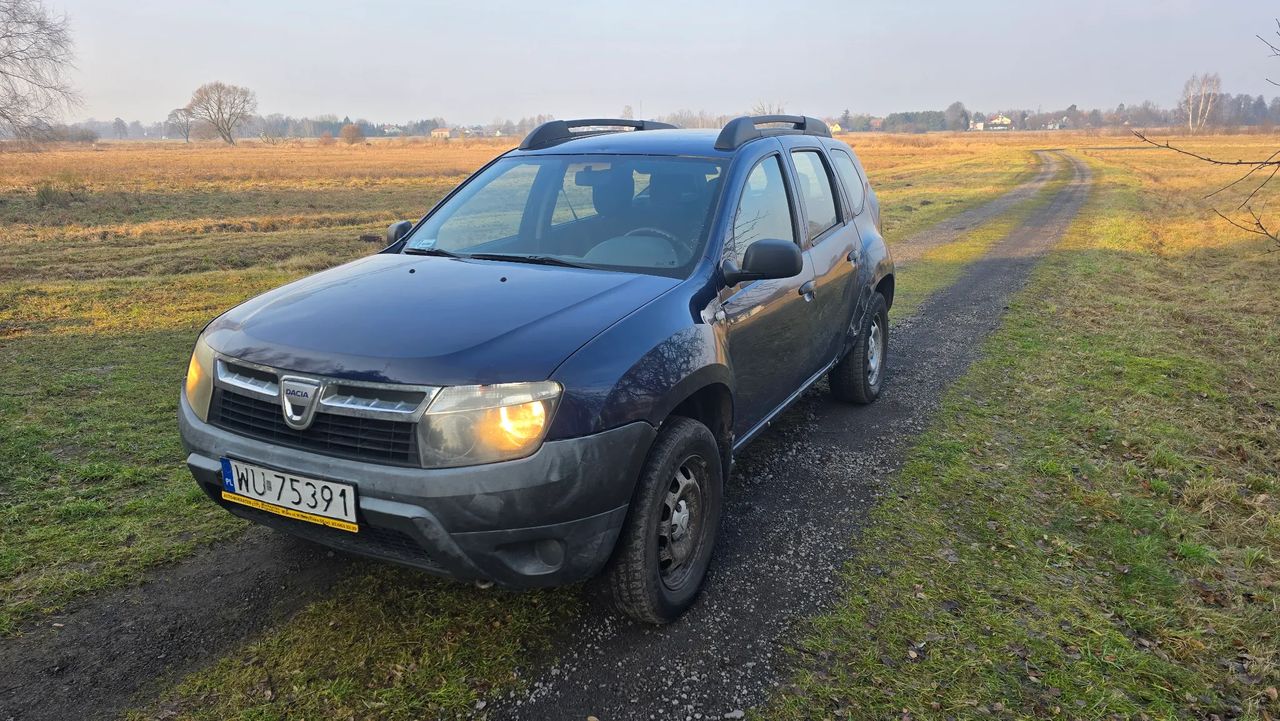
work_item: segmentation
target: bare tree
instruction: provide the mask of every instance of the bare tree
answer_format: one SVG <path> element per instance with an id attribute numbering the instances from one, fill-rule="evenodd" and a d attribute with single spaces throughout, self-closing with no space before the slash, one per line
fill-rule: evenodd
<path id="1" fill-rule="evenodd" d="M 0 0 L 0 133 L 23 136 L 49 127 L 62 111 L 77 104 L 78 99 L 65 76 L 72 65 L 72 42 L 67 17 L 50 15 L 39 0 Z"/>
<path id="2" fill-rule="evenodd" d="M 773 103 L 761 101 L 756 103 L 751 109 L 750 114 L 754 116 L 771 115 L 780 115 L 785 114 L 784 104 L 780 102 Z"/>
<path id="3" fill-rule="evenodd" d="M 1263 218 L 1259 196 L 1280 170 L 1280 149 L 1265 158 L 1250 160 L 1225 160 L 1205 155 L 1172 145 L 1167 141 L 1161 142 L 1151 139 L 1142 131 L 1134 131 L 1135 136 L 1146 143 L 1182 154 L 1213 165 L 1247 168 L 1243 175 L 1208 194 L 1205 198 L 1213 198 L 1233 192 L 1243 193 L 1243 198 L 1230 212 L 1237 216 L 1233 217 L 1214 207 L 1215 214 L 1238 229 L 1268 238 L 1280 247 L 1280 229 Z M 1271 57 L 1280 57 L 1280 47 L 1258 34 L 1259 39 L 1271 50 Z M 1220 80 L 1216 74 L 1211 74 L 1209 85 L 1215 95 L 1220 90 Z M 1197 78 L 1193 75 L 1186 87 L 1190 89 Z M 1189 112 L 1189 128 L 1193 127 L 1192 117 Z M 1276 19 L 1277 27 L 1280 28 L 1280 19 Z M 1184 88 L 1184 100 L 1188 97 Z M 1280 30 L 1275 33 L 1280 38 Z"/>
<path id="4" fill-rule="evenodd" d="M 194 92 L 188 107 L 194 119 L 206 123 L 226 143 L 235 145 L 235 132 L 256 110 L 257 103 L 255 94 L 250 89 L 221 82 L 211 82 L 201 86 Z"/>
<path id="5" fill-rule="evenodd" d="M 1180 104 L 1187 116 L 1189 133 L 1197 133 L 1202 131 L 1208 122 L 1215 100 L 1221 92 L 1221 79 L 1217 73 L 1205 73 L 1204 75 L 1194 74 L 1185 82 Z"/>
<path id="6" fill-rule="evenodd" d="M 184 107 L 171 110 L 166 120 L 166 125 L 171 128 L 177 133 L 181 134 L 185 142 L 189 143 L 192 123 L 192 114 L 189 108 Z"/>

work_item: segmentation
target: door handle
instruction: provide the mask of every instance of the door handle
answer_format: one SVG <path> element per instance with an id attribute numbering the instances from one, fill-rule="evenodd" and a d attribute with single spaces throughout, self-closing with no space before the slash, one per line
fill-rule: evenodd
<path id="1" fill-rule="evenodd" d="M 816 282 L 812 280 L 807 281 L 799 287 L 798 292 L 806 301 L 810 301 L 813 299 L 816 288 Z"/>

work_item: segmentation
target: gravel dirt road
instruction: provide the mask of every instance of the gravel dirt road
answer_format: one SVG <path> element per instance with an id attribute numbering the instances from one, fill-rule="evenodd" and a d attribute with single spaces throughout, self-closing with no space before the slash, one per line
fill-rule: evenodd
<path id="1" fill-rule="evenodd" d="M 557 644 L 558 665 L 542 670 L 525 692 L 485 709 L 491 718 L 576 719 L 722 718 L 760 702 L 784 671 L 780 650 L 789 642 L 793 622 L 819 611 L 839 592 L 837 577 L 862 519 L 917 434 L 925 427 L 947 385 L 966 370 L 984 337 L 998 324 L 1008 296 L 1021 287 L 1038 257 L 1061 235 L 1085 199 L 1090 176 L 1083 164 L 1057 153 L 1042 155 L 1042 171 L 1028 183 L 894 247 L 895 257 L 907 262 L 925 249 L 956 239 L 967 228 L 1003 212 L 1044 185 L 1062 161 L 1073 165 L 1074 180 L 951 286 L 926 301 L 911 320 L 894 319 L 888 385 L 881 400 L 868 408 L 835 404 L 820 390 L 811 391 L 740 458 L 728 490 L 722 535 L 703 599 L 682 621 L 662 629 L 631 624 L 594 609 Z M 254 527 L 238 538 L 156 572 L 142 585 L 95 597 L 28 627 L 21 635 L 0 640 L 0 720 L 22 721 L 112 718 L 158 682 L 201 666 L 314 600 L 359 563 Z M 260 610 L 251 617 L 240 612 L 246 607 Z"/>

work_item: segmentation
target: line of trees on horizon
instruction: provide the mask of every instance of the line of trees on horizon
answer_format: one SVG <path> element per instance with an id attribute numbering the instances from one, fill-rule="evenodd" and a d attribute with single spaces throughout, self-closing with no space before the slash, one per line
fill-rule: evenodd
<path id="1" fill-rule="evenodd" d="M 1168 127 L 1196 133 L 1246 127 L 1270 127 L 1280 125 L 1280 95 L 1269 99 L 1262 95 L 1224 93 L 1213 89 L 1217 85 L 1216 74 L 1192 76 L 1180 104 L 1168 109 L 1149 101 L 1134 105 L 1121 104 L 1111 109 L 1083 109 L 1074 104 L 1059 110 L 1003 109 L 989 113 L 970 111 L 960 102 L 953 103 L 944 110 L 933 110 L 891 113 L 880 118 L 867 114 L 852 114 L 848 109 L 831 121 L 839 124 L 844 131 L 859 132 L 878 130 L 889 132 L 967 131 L 974 123 L 983 123 L 996 116 L 1008 117 L 1014 130 L 1130 128 Z M 1209 78 L 1207 85 L 1201 78 Z"/>
<path id="2" fill-rule="evenodd" d="M 87 120 L 63 125 L 51 125 L 41 134 L 45 139 L 88 142 L 103 138 L 128 139 L 219 139 L 231 145 L 239 139 L 256 139 L 272 145 L 288 138 L 319 138 L 329 143 L 338 138 L 350 144 L 377 137 L 427 136 L 440 127 L 465 136 L 520 136 L 555 116 L 544 114 L 454 128 L 441 116 L 402 123 L 384 123 L 329 114 L 312 117 L 297 117 L 276 113 L 258 115 L 256 95 L 248 88 L 213 81 L 196 89 L 187 105 L 172 110 L 164 121 Z M 1180 103 L 1169 109 L 1148 101 L 1106 109 L 1083 109 L 1074 104 L 1059 110 L 1004 109 L 989 113 L 969 110 L 960 100 L 943 109 L 896 112 L 880 117 L 847 110 L 824 119 L 846 132 L 879 131 L 913 133 L 969 130 L 1000 116 L 1002 126 L 1013 130 L 1130 128 L 1170 128 L 1201 132 L 1243 127 L 1268 127 L 1280 125 L 1280 96 L 1223 93 L 1217 74 L 1194 75 L 1186 82 Z M 687 128 L 720 128 L 736 115 L 684 109 L 653 118 Z M 785 113 L 783 103 L 757 103 L 747 114 L 760 115 Z M 634 117 L 630 105 L 619 114 L 624 118 Z"/>

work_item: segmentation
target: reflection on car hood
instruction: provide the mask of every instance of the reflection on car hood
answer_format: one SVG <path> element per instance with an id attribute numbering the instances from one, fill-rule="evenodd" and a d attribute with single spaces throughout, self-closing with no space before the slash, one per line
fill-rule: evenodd
<path id="1" fill-rule="evenodd" d="M 506 262 L 378 254 L 305 278 L 257 297 L 229 311 L 209 325 L 207 340 L 215 350 L 241 359 L 291 371 L 375 381 L 444 385 L 545 379 L 566 358 L 601 331 L 680 282 L 670 278 L 629 273 L 550 267 Z"/>

